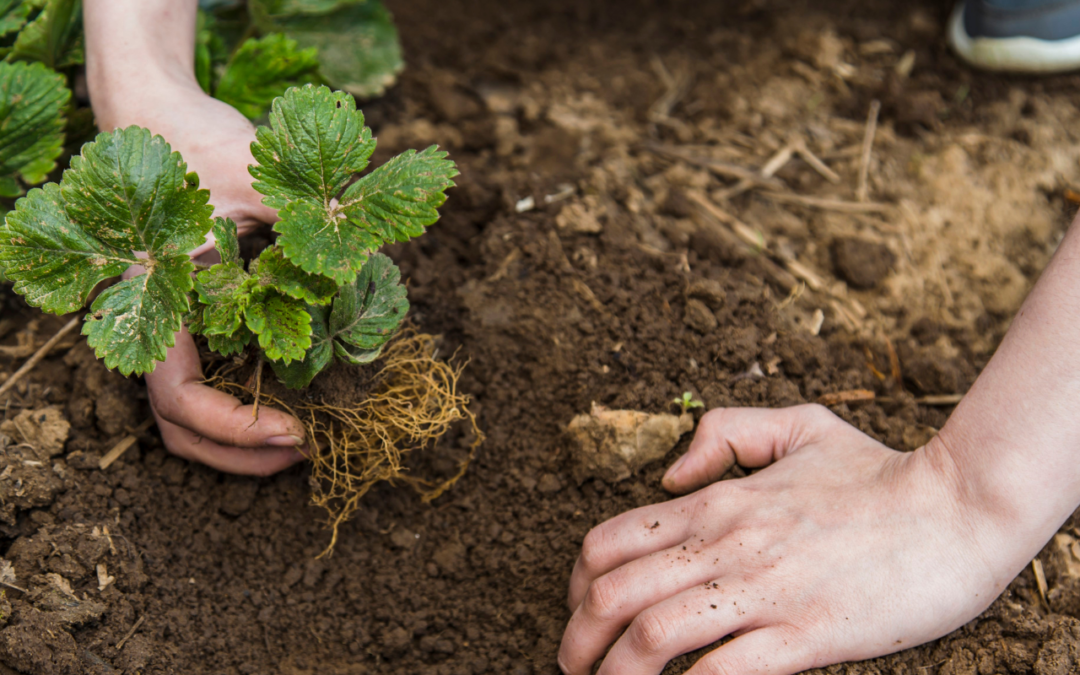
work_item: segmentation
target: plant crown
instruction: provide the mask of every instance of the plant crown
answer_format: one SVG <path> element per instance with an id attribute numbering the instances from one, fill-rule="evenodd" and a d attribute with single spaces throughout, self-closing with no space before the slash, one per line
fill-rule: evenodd
<path id="1" fill-rule="evenodd" d="M 360 178 L 376 145 L 352 96 L 319 85 L 290 89 L 273 103 L 269 127 L 259 128 L 251 150 L 258 163 L 250 168 L 264 203 L 279 210 L 278 241 L 244 268 L 233 221 L 213 217 L 208 193 L 164 139 L 136 126 L 100 135 L 72 160 L 60 183 L 31 190 L 8 215 L 0 233 L 0 267 L 29 303 L 51 313 L 70 313 L 82 307 L 97 284 L 139 264 L 146 271 L 108 287 L 93 303 L 82 330 L 100 359 L 125 374 L 149 372 L 162 359 L 184 321 L 192 333 L 206 335 L 211 349 L 225 355 L 238 354 L 255 341 L 280 378 L 290 387 L 303 387 L 335 358 L 355 364 L 372 362 L 399 326 L 409 307 L 397 267 L 385 256 L 375 252 L 382 244 L 417 237 L 435 222 L 457 168 L 435 145 L 421 152 L 407 151 Z M 212 230 L 221 262 L 197 273 L 187 254 Z"/>

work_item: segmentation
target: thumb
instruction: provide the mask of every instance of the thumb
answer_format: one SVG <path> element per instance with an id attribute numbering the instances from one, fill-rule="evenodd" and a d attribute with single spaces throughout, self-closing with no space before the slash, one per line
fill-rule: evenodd
<path id="1" fill-rule="evenodd" d="M 270 447 L 286 447 L 298 449 L 304 444 L 305 430 L 299 420 L 281 411 L 267 407 L 260 407 L 258 419 L 253 418 L 252 405 L 244 405 L 234 397 L 204 385 L 199 355 L 193 340 L 184 328 L 176 336 L 175 346 L 169 349 L 165 362 L 158 364 L 154 371 L 145 377 L 152 407 L 164 420 L 222 445 L 246 448 Z"/>
<path id="2" fill-rule="evenodd" d="M 683 494 L 718 480 L 736 464 L 750 468 L 763 467 L 811 442 L 839 419 L 827 409 L 818 405 L 803 405 L 784 409 L 734 408 L 720 408 L 712 410 L 702 417 L 689 450 L 670 467 L 663 479 L 663 486 L 671 492 Z"/>

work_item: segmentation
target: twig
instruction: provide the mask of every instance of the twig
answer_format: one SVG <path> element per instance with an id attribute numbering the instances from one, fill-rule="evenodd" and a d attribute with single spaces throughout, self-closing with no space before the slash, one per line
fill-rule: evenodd
<path id="1" fill-rule="evenodd" d="M 818 403 L 822 405 L 829 406 L 858 401 L 869 401 L 874 400 L 876 396 L 873 391 L 861 389 L 856 389 L 824 394 L 818 398 Z"/>
<path id="2" fill-rule="evenodd" d="M 1049 606 L 1047 598 L 1048 586 L 1045 573 L 1044 568 L 1040 559 L 1036 557 L 1033 559 L 1031 564 L 1035 578 L 1038 592 L 1044 606 L 1049 611 Z"/>
<path id="3" fill-rule="evenodd" d="M 145 621 L 146 615 L 142 615 L 124 637 L 117 643 L 116 647 L 117 651 L 120 651 L 124 645 L 134 634 L 143 623 Z"/>
<path id="4" fill-rule="evenodd" d="M 763 233 L 744 223 L 715 204 L 702 193 L 694 190 L 686 191 L 686 197 L 723 223 L 729 226 L 734 233 L 742 242 L 756 250 L 765 250 L 769 247 Z"/>
<path id="5" fill-rule="evenodd" d="M 875 99 L 871 103 L 862 144 L 861 157 L 856 196 L 857 202 L 866 202 L 868 198 L 868 176 L 870 160 L 881 106 L 880 101 Z"/>
<path id="6" fill-rule="evenodd" d="M 783 185 L 779 180 L 742 166 L 724 161 L 694 155 L 681 148 L 674 146 L 650 143 L 646 143 L 640 147 L 651 152 L 684 161 L 689 164 L 707 169 L 722 177 L 736 179 L 742 181 L 749 181 L 753 184 L 778 189 L 783 189 Z"/>
<path id="7" fill-rule="evenodd" d="M 105 470 L 125 453 L 138 439 L 138 435 L 149 429 L 149 427 L 156 422 L 151 418 L 146 420 L 133 430 L 131 434 L 127 435 L 99 460 L 99 470 Z"/>
<path id="8" fill-rule="evenodd" d="M 753 188 L 755 184 L 753 180 L 743 179 L 731 187 L 716 191 L 711 195 L 715 201 L 726 202 L 738 195 L 743 193 Z"/>
<path id="9" fill-rule="evenodd" d="M 962 399 L 965 394 L 948 394 L 944 395 L 930 395 L 915 399 L 915 403 L 922 405 L 933 406 L 945 406 L 958 404 Z"/>
<path id="10" fill-rule="evenodd" d="M 41 361 L 62 338 L 79 324 L 81 320 L 81 316 L 76 316 L 67 323 L 62 328 L 28 359 L 26 363 L 3 383 L 0 387 L 0 395 L 6 392 Z"/>
<path id="11" fill-rule="evenodd" d="M 789 143 L 782 148 L 762 167 L 761 174 L 768 178 L 772 177 L 790 161 L 796 149 L 796 143 Z"/>
<path id="12" fill-rule="evenodd" d="M 818 209 L 849 213 L 887 213 L 891 207 L 887 204 L 875 202 L 855 202 L 833 199 L 810 197 L 801 195 L 767 191 L 760 194 L 772 200 L 784 203 L 792 203 Z"/>
<path id="13" fill-rule="evenodd" d="M 808 148 L 804 139 L 801 138 L 796 141 L 796 151 L 812 168 L 829 181 L 835 184 L 841 182 L 841 178 Z"/>

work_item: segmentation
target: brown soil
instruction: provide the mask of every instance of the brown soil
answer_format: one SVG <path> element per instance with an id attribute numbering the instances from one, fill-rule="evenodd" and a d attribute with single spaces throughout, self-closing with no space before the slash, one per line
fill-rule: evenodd
<path id="1" fill-rule="evenodd" d="M 80 342 L 45 361 L 4 400 L 4 418 L 56 405 L 73 425 L 64 453 L 29 465 L 21 439 L 6 437 L 0 495 L 15 508 L 0 529 L 0 545 L 15 577 L 0 604 L 0 673 L 306 673 L 555 674 L 569 572 L 587 529 L 622 511 L 668 498 L 658 485 L 662 470 L 688 443 L 624 482 L 572 481 L 563 427 L 592 404 L 659 412 L 684 390 L 713 405 L 791 405 L 843 390 L 870 389 L 885 400 L 836 405 L 838 414 L 894 448 L 915 449 L 943 425 L 950 409 L 919 405 L 916 395 L 963 393 L 987 359 L 1072 216 L 1060 188 L 1080 185 L 1076 76 L 1028 81 L 978 74 L 961 67 L 939 42 L 947 7 L 938 3 L 568 1 L 424 0 L 393 3 L 411 62 L 399 87 L 365 109 L 380 139 L 380 156 L 434 142 L 448 146 L 463 172 L 438 224 L 421 240 L 390 250 L 408 279 L 417 327 L 443 336 L 444 351 L 470 360 L 459 388 L 472 395 L 487 442 L 462 482 L 430 505 L 402 486 L 377 485 L 342 532 L 333 557 L 315 560 L 330 537 L 310 501 L 305 467 L 263 480 L 226 476 L 169 456 L 152 430 L 106 471 L 96 460 L 149 415 L 141 385 L 107 372 Z M 880 659 L 820 671 L 853 674 L 1070 673 L 1080 667 L 1080 582 L 1067 538 L 1043 552 L 1050 589 L 1048 607 L 1041 603 L 1029 568 L 983 616 L 941 640 Z M 735 181 L 646 148 L 657 143 L 733 164 L 760 168 L 798 132 L 841 179 L 834 185 L 797 156 L 776 175 L 795 194 L 850 200 L 854 197 L 866 110 L 875 97 L 883 104 L 869 184 L 871 199 L 888 204 L 882 213 L 845 214 L 774 201 L 756 190 L 725 198 Z M 852 237 L 886 247 L 894 259 L 874 289 L 856 291 L 834 275 L 832 241 Z M 4 290 L 0 307 L 0 343 L 13 346 L 47 339 L 63 322 L 31 311 Z M 755 231 L 771 254 L 749 248 L 693 200 L 703 195 Z M 451 434 L 428 458 L 448 472 L 468 438 Z M 795 260 L 821 280 L 790 296 L 784 261 Z M 895 72 L 908 49 L 916 56 L 910 75 Z M 665 672 L 682 673 L 692 655 L 675 660 Z M 3 358 L 0 368 L 11 372 L 22 359 Z M 1062 535 L 1080 536 L 1072 520 Z"/>

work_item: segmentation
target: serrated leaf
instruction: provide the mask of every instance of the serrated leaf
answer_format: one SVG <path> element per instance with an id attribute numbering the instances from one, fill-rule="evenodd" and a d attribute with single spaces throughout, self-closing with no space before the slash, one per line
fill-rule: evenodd
<path id="1" fill-rule="evenodd" d="M 311 317 L 312 344 L 302 359 L 288 364 L 280 361 L 270 361 L 271 365 L 281 381 L 289 388 L 299 389 L 307 386 L 315 376 L 330 364 L 334 352 L 328 332 L 328 322 L 329 308 L 309 305 L 306 308 Z"/>
<path id="2" fill-rule="evenodd" d="M 0 0 L 0 37 L 14 31 L 19 30 L 26 22 L 32 8 L 31 4 L 22 0 Z"/>
<path id="3" fill-rule="evenodd" d="M 242 353 L 249 343 L 252 337 L 252 333 L 244 325 L 233 335 L 211 335 L 207 336 L 209 349 L 225 356 L 230 356 Z"/>
<path id="4" fill-rule="evenodd" d="M 426 227 L 439 219 L 437 208 L 446 201 L 445 190 L 454 185 L 452 179 L 458 172 L 453 162 L 447 159 L 447 153 L 432 146 L 419 153 L 409 150 L 393 158 L 349 187 L 341 198 L 341 208 L 350 221 L 375 234 L 385 241 L 407 241 L 424 233 Z"/>
<path id="5" fill-rule="evenodd" d="M 251 5 L 253 17 L 263 32 L 281 31 L 298 42 L 302 48 L 313 47 L 319 49 L 320 73 L 324 80 L 334 87 L 364 98 L 380 96 L 394 82 L 404 66 L 399 36 L 390 14 L 379 0 L 365 0 L 321 14 L 298 14 L 291 16 L 273 16 L 259 6 L 264 3 L 256 2 Z"/>
<path id="6" fill-rule="evenodd" d="M 336 343 L 342 343 L 344 351 L 353 358 L 361 358 L 358 351 L 378 350 L 393 336 L 409 309 L 406 288 L 400 284 L 400 271 L 386 255 L 374 254 L 363 267 L 354 283 L 342 287 L 334 302 L 329 325 L 330 334 Z"/>
<path id="7" fill-rule="evenodd" d="M 140 262 L 131 251 L 118 250 L 101 242 L 68 218 L 59 185 L 48 184 L 42 189 L 34 189 L 16 204 L 16 209 L 7 215 L 5 227 L 0 228 L 0 265 L 15 283 L 14 290 L 25 297 L 28 303 L 50 313 L 65 314 L 80 309 L 95 286 L 102 281 L 122 273 L 127 267 Z"/>
<path id="8" fill-rule="evenodd" d="M 197 190 L 185 180 L 185 163 L 160 137 L 152 137 L 144 130 L 132 128 L 99 135 L 71 164 L 60 185 L 50 184 L 20 200 L 0 231 L 0 265 L 15 282 L 15 290 L 46 311 L 63 314 L 78 309 L 96 284 L 116 275 L 132 264 L 142 264 L 147 272 L 108 288 L 94 303 L 83 330 L 90 344 L 109 367 L 127 374 L 152 371 L 154 361 L 163 359 L 188 308 L 194 268 L 186 253 L 202 240 L 211 227 L 208 193 Z M 146 251 L 146 259 L 135 257 L 135 250 Z"/>
<path id="9" fill-rule="evenodd" d="M 275 289 L 293 298 L 315 305 L 324 305 L 329 303 L 337 291 L 337 286 L 334 281 L 326 277 L 305 272 L 285 258 L 280 247 L 271 247 L 263 251 L 256 263 L 253 264 L 252 275 L 260 286 Z"/>
<path id="10" fill-rule="evenodd" d="M 290 87 L 304 84 L 316 80 L 319 66 L 318 54 L 315 48 L 299 49 L 296 42 L 279 33 L 273 33 L 260 38 L 250 38 L 243 43 L 228 62 L 216 88 L 215 97 L 232 106 L 251 120 L 257 119 L 266 114 L 275 98 L 282 95 Z"/>
<path id="11" fill-rule="evenodd" d="M 280 221 L 273 228 L 281 234 L 277 241 L 289 259 L 306 271 L 330 277 L 338 284 L 350 283 L 367 259 L 370 251 L 379 247 L 384 241 L 374 234 L 358 227 L 344 217 L 340 211 L 328 214 L 327 210 L 309 200 L 292 202 L 278 212 Z"/>
<path id="12" fill-rule="evenodd" d="M 270 293 L 248 307 L 245 314 L 246 324 L 251 331 L 258 336 L 258 342 L 268 358 L 273 361 L 281 360 L 288 364 L 293 361 L 303 359 L 306 351 L 311 345 L 311 318 L 302 302 L 277 293 Z"/>
<path id="13" fill-rule="evenodd" d="M 186 257 L 176 257 L 158 262 L 153 273 L 144 274 L 116 284 L 105 290 L 93 304 L 84 324 L 82 333 L 87 337 L 87 342 L 110 369 L 117 369 L 124 375 L 153 371 L 154 361 L 164 361 L 167 348 L 174 345 L 175 334 L 182 326 L 181 317 L 188 308 L 187 292 L 192 286 L 191 272 L 196 268 Z"/>
<path id="14" fill-rule="evenodd" d="M 182 255 L 202 244 L 211 224 L 212 207 L 207 204 L 210 193 L 187 181 L 186 166 L 179 153 L 174 153 L 162 137 L 152 135 L 148 130 L 133 126 L 126 129 L 100 134 L 95 141 L 84 146 L 81 156 L 72 157 L 70 170 L 65 173 L 61 188 L 69 216 L 110 246 L 153 253 L 157 256 Z"/>
<path id="15" fill-rule="evenodd" d="M 310 199 L 326 210 L 351 178 L 365 168 L 375 147 L 370 130 L 364 126 L 364 115 L 356 109 L 352 97 L 342 92 L 331 92 L 326 86 L 306 86 L 291 89 L 274 101 L 269 119 L 270 127 L 259 127 L 251 149 L 257 164 L 249 169 L 255 180 L 253 187 L 265 196 L 262 203 L 279 210 L 292 201 Z"/>
<path id="16" fill-rule="evenodd" d="M 236 224 L 229 218 L 216 217 L 213 221 L 211 232 L 215 240 L 215 247 L 221 257 L 222 263 L 233 262 L 238 262 L 240 258 L 239 244 Z"/>
<path id="17" fill-rule="evenodd" d="M 195 286 L 201 303 L 205 305 L 203 316 L 203 335 L 233 335 L 242 325 L 244 312 L 252 300 L 250 278 L 238 262 L 229 262 L 212 266 L 209 270 L 199 272 Z"/>
<path id="18" fill-rule="evenodd" d="M 381 354 L 383 346 L 369 350 L 364 350 L 342 344 L 336 341 L 333 343 L 335 355 L 340 359 L 352 365 L 364 365 L 374 362 Z"/>
<path id="19" fill-rule="evenodd" d="M 37 61 L 55 70 L 82 64 L 84 60 L 83 45 L 81 0 L 48 0 L 41 13 L 20 32 L 7 58 L 10 61 Z"/>
<path id="20" fill-rule="evenodd" d="M 21 191 L 14 179 L 17 174 L 28 184 L 40 183 L 54 169 L 56 160 L 63 150 L 65 124 L 64 109 L 71 96 L 63 77 L 40 64 L 0 63 L 0 180 L 8 184 L 0 190 L 7 196 L 19 195 Z"/>

